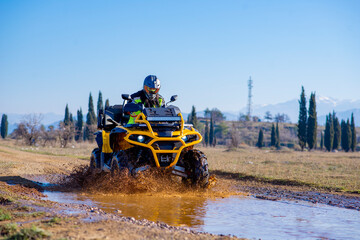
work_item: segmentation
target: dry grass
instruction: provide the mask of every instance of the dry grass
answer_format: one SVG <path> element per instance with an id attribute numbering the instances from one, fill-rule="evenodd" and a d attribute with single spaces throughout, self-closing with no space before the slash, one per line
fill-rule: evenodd
<path id="1" fill-rule="evenodd" d="M 91 143 L 87 142 L 79 142 L 81 143 L 74 142 L 70 143 L 67 148 L 54 147 L 50 146 L 28 146 L 10 139 L 5 140 L 0 140 L 0 146 L 2 145 L 8 147 L 18 150 L 28 152 L 32 152 L 41 154 L 45 155 L 56 156 L 61 156 L 72 157 L 82 159 L 89 159 L 92 150 L 97 146 L 95 142 Z"/>
<path id="2" fill-rule="evenodd" d="M 205 148 L 201 149 L 207 154 L 210 169 L 230 173 L 239 173 L 239 177 L 254 177 L 263 180 L 276 180 L 301 184 L 346 191 L 360 191 L 360 153 L 326 152 L 315 151 L 311 152 L 302 152 L 289 150 L 277 151 L 266 149 L 260 150 L 256 148 L 244 147 L 235 151 L 229 151 L 219 148 Z"/>

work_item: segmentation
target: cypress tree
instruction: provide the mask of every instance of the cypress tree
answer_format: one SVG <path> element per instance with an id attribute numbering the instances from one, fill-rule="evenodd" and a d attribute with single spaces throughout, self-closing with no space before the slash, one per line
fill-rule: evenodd
<path id="1" fill-rule="evenodd" d="M 90 92 L 89 99 L 88 108 L 88 112 L 86 122 L 87 125 L 92 125 L 96 123 L 96 116 L 94 111 L 94 107 L 93 100 L 91 93 Z"/>
<path id="2" fill-rule="evenodd" d="M 351 143 L 351 147 L 350 147 L 353 152 L 356 151 L 357 140 L 356 137 L 356 131 L 354 117 L 353 113 L 352 112 L 351 119 L 351 140 L 352 138 Z"/>
<path id="3" fill-rule="evenodd" d="M 209 140 L 209 145 L 212 146 L 213 146 L 214 136 L 214 127 L 213 118 L 211 115 L 210 125 Z"/>
<path id="4" fill-rule="evenodd" d="M 205 132 L 205 145 L 208 146 L 209 142 L 209 125 L 207 120 L 206 119 Z"/>
<path id="5" fill-rule="evenodd" d="M 342 139 L 341 143 L 342 149 L 346 152 L 348 152 L 351 148 L 351 142 L 352 138 L 351 125 L 349 119 L 348 119 L 346 123 L 343 119 L 341 123 L 342 131 Z"/>
<path id="6" fill-rule="evenodd" d="M 328 150 L 326 151 L 331 151 L 333 147 L 334 131 L 332 115 L 330 113 L 327 117 L 326 115 L 326 124 L 325 129 L 324 142 L 325 148 Z"/>
<path id="7" fill-rule="evenodd" d="M 99 92 L 97 104 L 97 114 L 98 114 L 100 109 L 103 109 L 103 105 L 102 94 L 100 90 Z"/>
<path id="8" fill-rule="evenodd" d="M 192 106 L 192 110 L 190 115 L 188 117 L 188 122 L 192 124 L 193 124 L 194 128 L 197 128 L 198 126 L 198 121 L 197 119 L 195 106 Z"/>
<path id="9" fill-rule="evenodd" d="M 109 103 L 109 99 L 106 99 L 105 104 L 105 109 L 109 108 L 110 104 Z"/>
<path id="10" fill-rule="evenodd" d="M 306 134 L 307 122 L 307 116 L 306 101 L 304 88 L 302 85 L 302 91 L 300 96 L 299 105 L 299 111 L 298 130 L 298 134 L 299 144 L 302 150 L 306 147 L 307 133 Z"/>
<path id="11" fill-rule="evenodd" d="M 258 140 L 256 145 L 258 146 L 256 147 L 262 148 L 264 144 L 263 141 L 264 136 L 263 135 L 263 131 L 264 130 L 260 129 L 258 137 Z"/>
<path id="12" fill-rule="evenodd" d="M 83 127 L 83 118 L 82 109 L 80 108 L 81 109 L 77 111 L 77 115 L 76 128 L 76 133 L 75 140 L 78 141 L 81 139 L 81 135 Z"/>
<path id="13" fill-rule="evenodd" d="M 346 122 L 343 119 L 341 122 L 341 129 L 342 133 L 341 138 L 341 147 L 343 151 L 346 151 L 348 143 L 347 145 L 347 139 L 348 139 L 346 135 L 347 133 L 346 129 L 347 130 Z"/>
<path id="14" fill-rule="evenodd" d="M 68 104 L 67 104 L 65 109 L 64 124 L 66 126 L 70 125 L 70 116 L 68 106 Z"/>
<path id="15" fill-rule="evenodd" d="M 280 142 L 279 131 L 279 127 L 277 122 L 276 126 L 275 135 L 275 147 L 279 149 L 280 147 Z"/>
<path id="16" fill-rule="evenodd" d="M 317 121 L 316 102 L 315 93 L 311 93 L 310 99 L 309 102 L 309 108 L 308 113 L 309 113 L 308 117 L 307 126 L 307 143 L 310 150 L 314 148 L 316 144 L 317 136 Z"/>
<path id="17" fill-rule="evenodd" d="M 338 149 L 340 145 L 341 137 L 341 127 L 338 119 L 335 112 L 334 111 L 332 116 L 333 118 L 334 133 L 333 148 L 331 149 L 335 150 L 339 150 Z"/>
<path id="18" fill-rule="evenodd" d="M 7 115 L 5 114 L 2 115 L 1 124 L 1 136 L 4 140 L 7 136 L 8 132 L 8 124 Z"/>
<path id="19" fill-rule="evenodd" d="M 71 112 L 70 115 L 70 123 L 73 124 L 73 116 Z"/>
<path id="20" fill-rule="evenodd" d="M 272 124 L 271 133 L 271 145 L 270 143 L 271 147 L 272 147 L 276 145 L 276 133 L 274 124 Z"/>
<path id="21" fill-rule="evenodd" d="M 320 145 L 320 149 L 323 150 L 324 144 L 324 134 L 322 130 L 321 132 L 321 138 Z"/>
<path id="22" fill-rule="evenodd" d="M 347 119 L 346 128 L 346 149 L 345 149 L 347 153 L 351 148 L 352 140 L 352 138 L 351 125 L 349 119 Z"/>

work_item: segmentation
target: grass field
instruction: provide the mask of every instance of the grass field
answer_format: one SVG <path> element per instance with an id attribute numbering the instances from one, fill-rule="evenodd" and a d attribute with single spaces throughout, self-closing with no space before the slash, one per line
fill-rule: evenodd
<path id="1" fill-rule="evenodd" d="M 325 188 L 331 190 L 355 192 L 360 193 L 360 153 L 324 152 L 319 151 L 305 152 L 286 150 L 279 151 L 267 149 L 261 149 L 247 147 L 243 147 L 234 151 L 229 151 L 219 148 L 203 148 L 202 150 L 207 153 L 209 165 L 212 170 L 217 170 L 222 172 L 239 174 L 239 178 L 248 178 L 273 183 L 280 183 L 294 185 L 306 185 L 314 187 Z"/>

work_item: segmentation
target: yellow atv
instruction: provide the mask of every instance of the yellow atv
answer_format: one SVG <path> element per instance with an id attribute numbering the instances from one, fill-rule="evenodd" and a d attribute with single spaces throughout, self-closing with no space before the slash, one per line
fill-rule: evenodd
<path id="1" fill-rule="evenodd" d="M 90 168 L 104 171 L 119 172 L 126 169 L 131 175 L 135 176 L 140 172 L 152 168 L 159 168 L 178 176 L 182 177 L 183 181 L 202 187 L 206 187 L 209 182 L 209 175 L 207 159 L 204 153 L 192 147 L 202 141 L 202 135 L 190 124 L 185 124 L 179 108 L 168 104 L 175 101 L 177 97 L 176 95 L 172 96 L 170 102 L 163 107 L 157 108 L 143 108 L 142 104 L 138 104 L 131 102 L 131 98 L 128 94 L 123 94 L 124 103 L 121 105 L 115 105 L 105 109 L 105 112 L 99 110 L 98 119 L 98 125 L 99 131 L 95 133 L 98 147 L 93 150 L 90 160 Z M 130 113 L 141 111 L 135 120 L 135 124 L 127 124 Z"/>

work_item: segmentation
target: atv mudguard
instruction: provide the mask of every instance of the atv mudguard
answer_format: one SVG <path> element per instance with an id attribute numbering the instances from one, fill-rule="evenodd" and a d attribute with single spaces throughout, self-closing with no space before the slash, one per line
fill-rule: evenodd
<path id="1" fill-rule="evenodd" d="M 111 153 L 113 152 L 110 144 L 110 132 L 108 132 L 103 130 L 101 131 L 97 131 L 97 132 L 93 134 L 96 135 L 95 139 L 100 150 L 104 153 Z"/>
<path id="2" fill-rule="evenodd" d="M 122 150 L 125 150 L 130 148 L 134 146 L 128 143 L 128 142 L 124 140 L 124 138 L 128 132 L 124 129 L 116 127 L 117 128 L 112 129 L 110 133 L 109 142 L 111 149 L 115 152 Z"/>
<path id="3" fill-rule="evenodd" d="M 98 146 L 98 147 L 101 151 L 103 143 L 102 135 L 102 131 L 98 131 L 94 133 L 96 142 Z"/>

